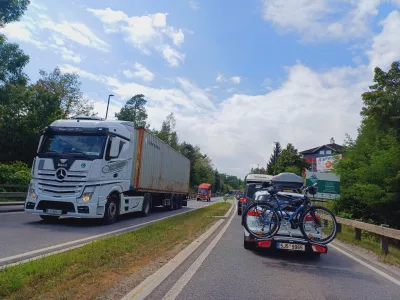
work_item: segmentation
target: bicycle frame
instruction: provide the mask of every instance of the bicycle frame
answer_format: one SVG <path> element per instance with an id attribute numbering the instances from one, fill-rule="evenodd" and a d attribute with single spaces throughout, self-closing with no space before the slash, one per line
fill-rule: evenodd
<path id="1" fill-rule="evenodd" d="M 276 204 L 273 208 L 270 213 L 265 215 L 262 220 L 264 224 L 264 222 L 266 217 L 268 217 L 271 213 L 272 215 L 272 211 L 277 211 L 283 219 L 283 215 L 284 211 L 282 209 L 282 205 L 287 204 L 287 201 L 280 201 L 276 194 L 274 195 L 273 196 L 274 200 L 276 200 Z M 293 221 L 296 217 L 302 211 L 306 204 L 309 204 L 310 202 L 307 197 L 306 197 L 305 201 L 301 204 L 289 218 L 287 221 L 289 223 Z M 290 198 L 290 197 L 283 195 L 282 196 L 286 198 Z M 282 219 L 280 222 L 281 225 L 282 221 Z"/>

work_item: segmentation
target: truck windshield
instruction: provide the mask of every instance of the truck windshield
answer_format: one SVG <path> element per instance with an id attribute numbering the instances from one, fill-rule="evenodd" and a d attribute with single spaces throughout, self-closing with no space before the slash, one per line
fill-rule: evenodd
<path id="1" fill-rule="evenodd" d="M 198 189 L 198 194 L 207 194 L 208 193 L 208 189 Z"/>
<path id="2" fill-rule="evenodd" d="M 44 140 L 40 149 L 39 154 L 46 155 L 46 154 L 67 155 L 81 155 L 88 156 L 91 158 L 98 158 L 102 157 L 103 150 L 105 145 L 106 136 L 102 135 L 60 135 L 45 135 Z"/>

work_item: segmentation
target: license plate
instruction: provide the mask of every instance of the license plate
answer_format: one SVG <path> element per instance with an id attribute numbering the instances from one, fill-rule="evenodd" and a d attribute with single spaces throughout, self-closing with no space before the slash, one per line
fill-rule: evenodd
<path id="1" fill-rule="evenodd" d="M 277 247 L 278 249 L 282 249 L 298 251 L 305 251 L 305 245 L 298 244 L 282 243 L 277 243 Z"/>
<path id="2" fill-rule="evenodd" d="M 61 215 L 62 214 L 62 210 L 48 209 L 45 211 L 50 214 L 59 215 Z"/>

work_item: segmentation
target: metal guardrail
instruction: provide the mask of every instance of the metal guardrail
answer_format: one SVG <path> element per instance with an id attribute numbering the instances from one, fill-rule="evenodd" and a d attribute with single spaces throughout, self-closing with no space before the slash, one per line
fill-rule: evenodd
<path id="1" fill-rule="evenodd" d="M 25 198 L 27 194 L 26 190 L 25 192 L 0 192 L 0 198 Z M 27 191 L 28 187 L 27 185 L 9 184 L 0 184 L 0 188 L 25 188 Z"/>

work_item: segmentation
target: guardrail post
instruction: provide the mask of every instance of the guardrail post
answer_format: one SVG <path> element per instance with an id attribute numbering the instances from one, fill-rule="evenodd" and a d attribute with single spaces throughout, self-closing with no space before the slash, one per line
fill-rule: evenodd
<path id="1" fill-rule="evenodd" d="M 361 229 L 357 228 L 355 228 L 355 240 L 361 241 Z"/>
<path id="2" fill-rule="evenodd" d="M 389 247 L 388 249 L 389 244 L 388 241 L 389 243 L 388 237 L 381 235 L 380 238 L 380 248 L 382 252 L 386 255 L 389 253 Z M 388 225 L 384 224 L 382 224 L 381 227 L 389 227 Z"/>
<path id="3" fill-rule="evenodd" d="M 337 233 L 341 233 L 342 229 L 342 224 L 341 223 L 337 223 Z"/>

